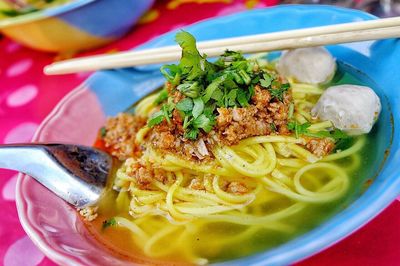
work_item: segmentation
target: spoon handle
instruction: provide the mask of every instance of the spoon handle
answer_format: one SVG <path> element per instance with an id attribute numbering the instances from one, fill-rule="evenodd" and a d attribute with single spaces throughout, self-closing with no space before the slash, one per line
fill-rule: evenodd
<path id="1" fill-rule="evenodd" d="M 29 174 L 34 174 L 38 168 L 38 164 L 43 163 L 47 159 L 44 150 L 40 145 L 24 144 L 11 144 L 7 145 L 0 145 L 0 168 L 2 168 L 14 170 Z"/>
<path id="2" fill-rule="evenodd" d="M 77 162 L 73 160 L 69 160 L 63 151 L 64 147 L 68 147 L 68 145 L 56 144 L 12 144 L 8 145 L 0 145 L 0 168 L 15 170 L 29 175 L 60 197 L 75 206 L 79 207 L 83 207 L 98 200 L 99 196 L 102 192 L 102 188 L 94 185 L 89 181 L 74 173 Z"/>

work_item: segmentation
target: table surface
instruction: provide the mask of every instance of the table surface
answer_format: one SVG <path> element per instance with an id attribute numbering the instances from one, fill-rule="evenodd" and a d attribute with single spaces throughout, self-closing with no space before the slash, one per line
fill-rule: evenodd
<path id="1" fill-rule="evenodd" d="M 42 74 L 43 66 L 57 60 L 70 57 L 72 55 L 57 55 L 38 52 L 23 47 L 3 37 L 0 42 L 0 143 L 28 142 L 32 137 L 39 124 L 62 98 L 86 78 L 89 74 L 75 74 L 60 76 L 47 77 Z M 349 237 L 320 253 L 297 264 L 302 266 L 321 265 L 400 265 L 400 201 L 395 201 L 391 205 L 372 221 Z M 206 18 L 225 15 L 253 8 L 259 8 L 275 5 L 277 0 L 161 0 L 144 16 L 134 30 L 122 39 L 110 45 L 85 54 L 112 52 L 129 49 L 163 33 Z M 15 189 L 17 173 L 0 169 L 0 264 L 7 266 L 55 265 L 44 256 L 33 244 L 23 230 L 19 222 L 15 204 Z"/>

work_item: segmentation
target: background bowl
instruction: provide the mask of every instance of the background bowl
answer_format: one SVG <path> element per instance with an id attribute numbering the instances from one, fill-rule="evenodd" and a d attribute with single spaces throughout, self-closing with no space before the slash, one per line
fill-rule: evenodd
<path id="1" fill-rule="evenodd" d="M 113 41 L 121 37 L 133 26 L 143 13 L 150 8 L 155 0 L 76 0 L 66 4 L 19 16 L 10 18 L 0 19 L 0 32 L 12 39 L 24 45 L 34 49 L 51 52 L 65 52 L 85 50 L 103 45 Z"/>
<path id="2" fill-rule="evenodd" d="M 221 264 L 226 265 L 286 265 L 314 254 L 342 239 L 360 227 L 379 213 L 395 199 L 400 190 L 400 179 L 398 169 L 400 161 L 400 129 L 397 122 L 400 118 L 400 77 L 397 73 L 398 58 L 400 58 L 400 40 L 386 40 L 377 42 L 368 42 L 330 46 L 329 50 L 338 60 L 343 61 L 366 74 L 379 90 L 383 105 L 383 111 L 378 124 L 379 138 L 375 144 L 380 157 L 386 157 L 386 164 L 374 166 L 381 169 L 374 181 L 363 194 L 356 198 L 344 209 L 318 227 L 295 239 L 271 250 Z M 162 84 L 163 80 L 156 65 L 145 67 L 96 72 L 86 82 L 66 96 L 41 125 L 34 139 L 36 141 L 58 142 L 62 141 L 90 145 L 94 142 L 98 130 L 105 121 L 106 116 L 114 115 L 126 109 L 143 96 Z M 95 241 L 86 229 L 73 208 L 51 193 L 31 178 L 21 174 L 18 180 L 16 200 L 21 223 L 34 242 L 49 258 L 62 265 L 124 265 L 129 263 L 113 256 L 99 243 Z M 375 17 L 359 11 L 323 6 L 281 6 L 272 8 L 256 10 L 205 21 L 185 28 L 201 40 L 314 26 L 373 19 Z M 171 32 L 148 43 L 142 47 L 154 47 L 173 43 L 175 33 Z"/>

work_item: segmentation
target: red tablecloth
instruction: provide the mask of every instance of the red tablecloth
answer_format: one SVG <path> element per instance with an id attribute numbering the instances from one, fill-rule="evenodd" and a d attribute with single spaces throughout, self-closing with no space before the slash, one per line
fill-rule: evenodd
<path id="1" fill-rule="evenodd" d="M 25 142 L 29 141 L 39 124 L 65 94 L 69 92 L 86 78 L 87 74 L 79 74 L 51 77 L 47 77 L 42 74 L 43 66 L 68 55 L 56 55 L 42 53 L 25 48 L 9 40 L 2 38 L 0 42 L 0 139 L 1 143 Z M 323 252 L 298 264 L 301 265 L 400 265 L 400 202 L 397 201 L 366 226 L 351 236 Z M 130 34 L 121 40 L 91 53 L 102 53 L 128 49 L 170 30 L 207 18 L 224 15 L 251 8 L 270 6 L 276 4 L 276 0 L 268 0 L 264 1 L 252 0 L 167 0 L 159 1 Z M 16 173 L 10 171 L 0 170 L 0 264 L 8 266 L 55 265 L 50 260 L 46 258 L 32 243 L 20 226 L 15 205 L 15 195 Z"/>

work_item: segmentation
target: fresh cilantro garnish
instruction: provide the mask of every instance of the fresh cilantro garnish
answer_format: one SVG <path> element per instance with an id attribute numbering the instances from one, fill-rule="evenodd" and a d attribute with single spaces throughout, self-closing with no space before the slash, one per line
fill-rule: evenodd
<path id="1" fill-rule="evenodd" d="M 179 66 L 175 65 L 165 65 L 160 68 L 160 70 L 161 72 L 168 81 L 173 85 L 177 85 L 180 83 L 181 75 L 181 70 Z"/>
<path id="2" fill-rule="evenodd" d="M 237 91 L 238 91 L 237 89 L 233 89 L 229 91 L 227 95 L 226 93 L 225 102 L 225 106 L 234 107 L 236 106 Z"/>
<path id="3" fill-rule="evenodd" d="M 193 105 L 193 100 L 190 98 L 184 98 L 184 99 L 180 101 L 176 104 L 176 108 L 180 111 L 184 112 L 188 112 L 192 111 L 194 104 Z"/>
<path id="4" fill-rule="evenodd" d="M 268 88 L 271 84 L 271 80 L 272 81 L 270 76 L 266 73 L 264 75 L 263 73 L 263 78 L 261 79 L 259 79 L 259 81 L 262 87 L 263 86 L 264 88 Z"/>
<path id="5" fill-rule="evenodd" d="M 282 84 L 274 73 L 261 69 L 256 60 L 248 60 L 239 52 L 227 51 L 214 63 L 208 62 L 205 55 L 201 55 L 197 49 L 195 38 L 187 32 L 181 31 L 176 36 L 176 42 L 182 47 L 182 56 L 179 64 L 165 65 L 160 70 L 169 83 L 168 92 L 165 87 L 157 97 L 156 104 L 161 105 L 160 110 L 152 115 L 148 121 L 148 126 L 152 127 L 166 121 L 171 124 L 172 112 L 176 109 L 183 120 L 184 137 L 191 140 L 197 139 L 200 133 L 209 133 L 215 124 L 218 113 L 216 108 L 244 108 L 249 106 L 257 85 L 269 91 L 272 99 L 283 101 L 285 92 L 289 89 L 289 84 Z M 183 99 L 174 104 L 175 100 L 172 95 L 176 92 L 182 93 Z M 277 128 L 271 125 L 272 130 Z"/>
<path id="6" fill-rule="evenodd" d="M 272 131 L 275 132 L 277 131 L 277 128 L 275 124 L 273 123 L 271 123 L 270 126 Z"/>
<path id="7" fill-rule="evenodd" d="M 342 138 L 337 140 L 335 144 L 335 148 L 334 151 L 344 150 L 350 147 L 354 139 L 352 137 L 348 136 L 344 138 Z"/>
<path id="8" fill-rule="evenodd" d="M 200 97 L 193 100 L 194 105 L 192 110 L 192 114 L 195 119 L 201 115 L 204 110 L 204 106 L 205 106 L 203 101 L 201 97 Z"/>
<path id="9" fill-rule="evenodd" d="M 204 102 L 206 103 L 209 101 L 213 94 L 215 90 L 217 90 L 219 86 L 223 84 L 227 77 L 226 75 L 222 75 L 214 80 L 211 84 L 209 84 L 205 90 L 204 96 L 202 97 Z"/>
<path id="10" fill-rule="evenodd" d="M 269 90 L 270 93 L 272 98 L 275 98 L 279 100 L 279 101 L 283 101 L 284 95 L 290 87 L 290 83 L 282 84 L 276 80 L 274 80 L 273 82 L 272 80 L 271 86 Z"/>
<path id="11" fill-rule="evenodd" d="M 346 138 L 350 138 L 347 134 L 342 131 L 338 129 L 335 129 L 331 131 L 323 130 L 325 131 L 311 132 L 307 132 L 309 131 L 304 132 L 304 134 L 311 137 L 322 138 L 331 138 L 335 140 L 343 139 Z"/>
<path id="12" fill-rule="evenodd" d="M 107 132 L 106 128 L 104 127 L 103 126 L 100 130 L 100 134 L 101 138 L 104 138 L 106 136 Z"/>
<path id="13" fill-rule="evenodd" d="M 154 102 L 155 105 L 159 105 L 160 104 L 166 100 L 168 99 L 168 92 L 166 88 L 163 88 L 159 93 L 157 97 Z"/>
<path id="14" fill-rule="evenodd" d="M 102 227 L 102 231 L 103 230 L 111 226 L 116 226 L 117 224 L 116 220 L 114 219 L 116 218 L 110 218 L 110 219 L 103 221 Z"/>
<path id="15" fill-rule="evenodd" d="M 191 140 L 196 140 L 198 136 L 199 132 L 199 130 L 197 129 L 192 128 L 187 130 L 186 130 L 184 134 L 184 138 Z"/>
<path id="16" fill-rule="evenodd" d="M 184 95 L 192 98 L 196 98 L 199 96 L 201 89 L 202 91 L 202 86 L 196 81 L 197 82 L 192 82 L 181 84 L 177 87 L 177 90 L 181 92 Z"/>
<path id="17" fill-rule="evenodd" d="M 237 100 L 241 107 L 245 107 L 249 106 L 249 104 L 248 102 L 251 97 L 247 97 L 249 96 L 249 93 L 245 93 L 247 92 L 242 89 L 239 89 L 237 92 Z"/>
<path id="18" fill-rule="evenodd" d="M 182 56 L 179 64 L 182 74 L 186 80 L 190 81 L 204 77 L 207 73 L 206 74 L 206 69 L 210 67 L 210 63 L 206 59 L 205 57 L 201 56 L 199 52 L 196 47 L 196 40 L 192 35 L 185 31 L 181 31 L 176 34 L 175 41 L 181 46 L 182 50 Z"/>
<path id="19" fill-rule="evenodd" d="M 242 62 L 246 60 L 241 53 L 234 51 L 226 50 L 224 54 L 220 56 L 220 57 L 215 63 L 215 65 L 219 66 L 220 68 L 224 68 L 235 63 L 236 62 Z"/>
<path id="20" fill-rule="evenodd" d="M 312 125 L 308 122 L 301 124 L 297 123 L 297 121 L 292 121 L 288 123 L 288 129 L 295 132 L 295 135 L 297 139 L 299 136 L 304 134 L 308 132 L 308 130 L 307 129 Z"/>
<path id="21" fill-rule="evenodd" d="M 326 131 L 311 132 L 307 129 L 312 125 L 308 122 L 307 122 L 303 124 L 299 124 L 295 121 L 292 121 L 288 123 L 288 129 L 295 132 L 296 137 L 297 139 L 300 135 L 304 135 L 309 137 L 320 138 L 330 138 L 334 140 L 335 142 L 335 150 L 333 151 L 341 150 L 345 149 L 349 147 L 353 141 L 353 138 L 348 135 L 344 132 L 338 129 L 335 129 L 331 131 L 325 130 Z"/>
<path id="22" fill-rule="evenodd" d="M 162 114 L 163 112 L 164 117 L 168 123 L 168 124 L 172 123 L 170 121 L 170 119 L 172 116 L 172 112 L 175 106 L 171 104 L 164 104 L 161 108 Z"/>
<path id="23" fill-rule="evenodd" d="M 208 117 L 205 115 L 203 114 L 193 120 L 193 124 L 192 124 L 194 128 L 199 129 L 203 129 L 206 133 L 210 132 L 214 124 L 212 120 Z"/>
<path id="24" fill-rule="evenodd" d="M 150 117 L 147 124 L 150 127 L 152 127 L 161 123 L 164 119 L 164 115 L 162 111 L 158 111 L 158 112 L 153 113 Z"/>
<path id="25" fill-rule="evenodd" d="M 171 123 L 170 119 L 172 116 L 172 112 L 175 107 L 175 105 L 167 103 L 162 105 L 160 110 L 159 111 L 152 114 L 149 119 L 147 125 L 149 126 L 147 127 L 152 127 L 161 123 L 164 119 L 169 123 Z"/>

